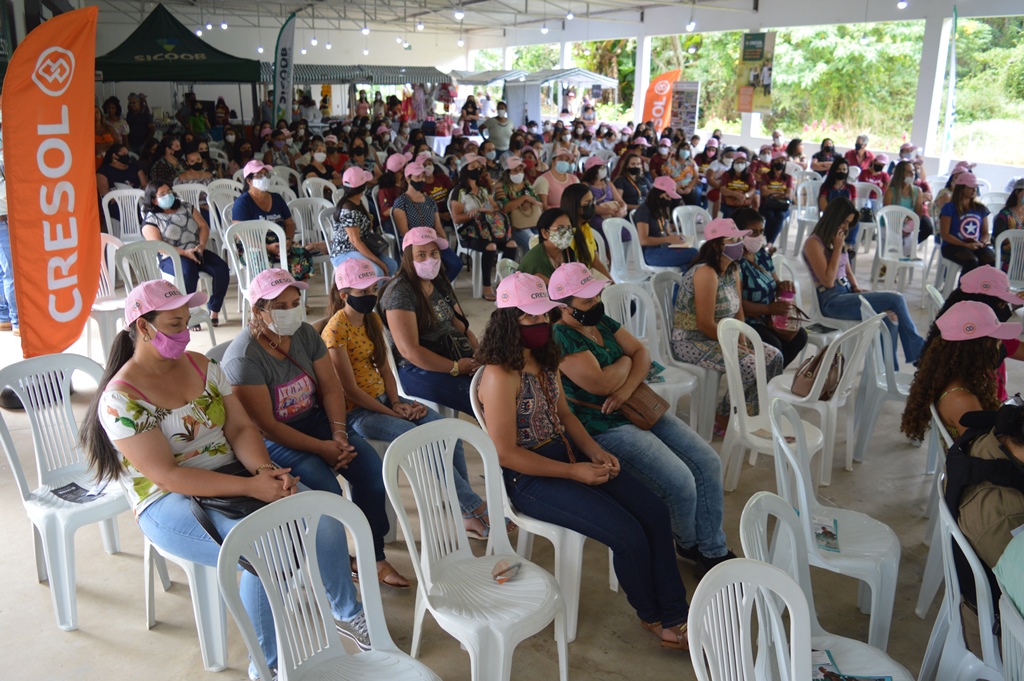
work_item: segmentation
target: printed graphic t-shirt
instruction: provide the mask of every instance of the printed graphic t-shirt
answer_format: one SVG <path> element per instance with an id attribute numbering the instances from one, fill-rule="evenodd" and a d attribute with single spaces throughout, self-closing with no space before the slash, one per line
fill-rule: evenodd
<path id="1" fill-rule="evenodd" d="M 981 240 L 981 229 L 984 219 L 989 213 L 988 209 L 982 204 L 977 203 L 962 215 L 958 214 L 952 200 L 943 206 L 940 216 L 951 218 L 950 229 L 950 234 L 956 238 L 962 240 L 970 239 Z"/>

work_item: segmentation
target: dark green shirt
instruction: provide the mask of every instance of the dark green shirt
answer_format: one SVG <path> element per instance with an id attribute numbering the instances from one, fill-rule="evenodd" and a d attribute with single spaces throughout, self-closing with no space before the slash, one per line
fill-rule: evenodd
<path id="1" fill-rule="evenodd" d="M 594 355 L 602 369 L 614 363 L 624 354 L 622 348 L 613 336 L 621 325 L 606 314 L 596 327 L 601 335 L 605 345 L 600 345 L 578 331 L 564 324 L 555 324 L 554 329 L 554 336 L 564 355 L 587 351 Z M 563 374 L 563 385 L 570 408 L 581 422 L 589 434 L 597 435 L 630 422 L 619 410 L 610 414 L 604 414 L 598 409 L 577 404 L 573 400 L 589 403 L 600 407 L 608 396 L 598 396 L 584 390 Z"/>

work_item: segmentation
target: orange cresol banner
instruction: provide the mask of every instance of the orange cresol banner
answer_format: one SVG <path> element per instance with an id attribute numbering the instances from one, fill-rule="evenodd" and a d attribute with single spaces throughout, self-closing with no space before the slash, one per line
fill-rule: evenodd
<path id="1" fill-rule="evenodd" d="M 23 351 L 25 358 L 64 351 L 79 338 L 88 320 L 99 284 L 100 247 L 94 137 L 94 73 L 98 7 L 89 7 L 57 15 L 30 32 L 12 55 L 3 85 L 4 146 L 9 226 Z"/>
<path id="2" fill-rule="evenodd" d="M 663 73 L 652 79 L 646 93 L 645 98 L 643 121 L 653 121 L 655 130 L 660 131 L 668 125 L 672 106 L 672 97 L 673 85 L 679 78 L 682 70 L 675 70 Z"/>

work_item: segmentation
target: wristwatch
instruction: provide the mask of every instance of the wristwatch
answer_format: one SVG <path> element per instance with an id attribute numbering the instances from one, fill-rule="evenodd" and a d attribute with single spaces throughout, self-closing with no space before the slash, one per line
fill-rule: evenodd
<path id="1" fill-rule="evenodd" d="M 460 375 L 458 362 L 457 360 L 453 362 L 453 366 L 449 373 L 451 376 L 456 377 Z"/>

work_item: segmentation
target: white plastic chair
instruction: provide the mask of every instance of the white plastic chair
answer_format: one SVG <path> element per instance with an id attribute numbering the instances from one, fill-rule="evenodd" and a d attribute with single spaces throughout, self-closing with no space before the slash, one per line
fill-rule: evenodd
<path id="1" fill-rule="evenodd" d="M 288 203 L 296 228 L 296 234 L 302 246 L 319 241 L 321 234 L 319 216 L 323 210 L 334 210 L 331 202 L 322 198 L 298 198 Z M 325 288 L 325 295 L 329 295 L 331 284 L 333 280 L 331 260 L 327 252 L 312 256 L 313 267 L 319 265 L 322 269 Z"/>
<path id="2" fill-rule="evenodd" d="M 600 296 L 606 308 L 606 313 L 642 342 L 648 349 L 652 361 L 666 367 L 661 375 L 665 378 L 664 382 L 648 384 L 651 389 L 669 402 L 673 415 L 678 411 L 678 403 L 685 396 L 690 395 L 690 424 L 698 425 L 699 407 L 696 393 L 698 386 L 697 378 L 686 370 L 667 364 L 664 359 L 660 339 L 657 330 L 659 322 L 663 325 L 653 298 L 644 288 L 637 284 L 614 284 L 604 288 Z"/>
<path id="3" fill-rule="evenodd" d="M 933 286 L 942 293 L 943 296 L 947 298 L 957 286 L 962 267 L 959 263 L 941 256 L 940 248 L 935 250 L 939 253 L 939 261 Z"/>
<path id="4" fill-rule="evenodd" d="M 920 217 L 914 212 L 901 206 L 891 205 L 882 207 L 876 211 L 876 219 L 880 227 L 880 240 L 875 252 L 872 280 L 877 278 L 880 267 L 886 267 L 886 275 L 883 282 L 883 287 L 888 290 L 905 291 L 913 279 L 914 270 L 921 269 L 923 275 L 924 260 L 917 256 L 918 235 L 920 224 Z M 912 222 L 912 232 L 904 239 L 903 226 L 908 219 Z M 912 244 L 910 256 L 905 255 L 904 246 L 905 240 Z M 926 300 L 922 294 L 922 308 Z M 909 273 L 909 278 L 903 277 Z"/>
<path id="5" fill-rule="evenodd" d="M 515 259 L 501 258 L 497 264 L 495 270 L 496 284 L 509 276 L 513 273 L 518 271 L 519 267 L 519 263 Z"/>
<path id="6" fill-rule="evenodd" d="M 769 399 L 780 398 L 797 407 L 812 410 L 818 413 L 824 437 L 823 455 L 820 461 L 820 485 L 830 486 L 835 442 L 839 421 L 839 407 L 846 407 L 846 423 L 847 459 L 852 458 L 855 444 L 854 419 L 854 406 L 850 400 L 855 378 L 873 339 L 877 336 L 883 314 L 879 314 L 844 332 L 825 349 L 818 351 L 824 353 L 821 367 L 808 394 L 802 397 L 792 393 L 793 375 L 786 373 L 773 378 L 768 385 Z M 843 369 L 834 393 L 827 401 L 820 399 L 830 366 L 838 353 L 844 360 Z"/>
<path id="7" fill-rule="evenodd" d="M 937 510 L 939 505 L 944 503 L 938 488 L 933 484 L 926 515 L 930 519 L 925 535 L 925 543 L 929 545 L 929 551 L 921 580 L 921 585 L 915 610 L 918 617 L 924 619 L 942 583 L 942 558 Z M 929 438 L 928 469 L 927 474 L 944 471 L 944 465 L 938 466 L 939 459 L 938 455 L 941 441 L 943 458 L 953 444 L 953 440 L 941 419 L 934 404 L 930 405 L 931 423 Z"/>
<path id="8" fill-rule="evenodd" d="M 470 261 L 470 270 L 473 298 L 482 298 L 483 294 L 482 271 L 482 252 L 464 247 L 458 236 L 458 231 L 459 225 L 455 224 L 456 236 L 456 252 L 458 256 L 467 256 Z M 452 215 L 452 195 L 449 194 L 447 204 L 449 215 Z M 336 195 L 341 192 L 335 192 Z"/>
<path id="9" fill-rule="evenodd" d="M 1005 593 L 1000 597 L 999 605 L 1002 633 L 1002 659 L 1004 666 L 1004 674 L 1006 681 L 1024 681 L 1024 619 L 1010 598 Z"/>
<path id="10" fill-rule="evenodd" d="M 944 600 L 929 639 L 919 676 L 920 681 L 971 681 L 984 678 L 989 681 L 1003 681 L 1003 669 L 998 640 L 994 633 L 995 605 L 983 564 L 953 518 L 945 502 L 941 501 L 938 506 L 939 526 L 939 543 L 942 548 L 945 589 Z M 982 650 L 981 659 L 969 651 L 964 642 L 960 608 L 961 590 L 954 558 L 954 544 L 960 549 L 971 569 L 971 574 L 964 577 L 973 580 L 977 597 L 977 609 Z M 945 482 L 945 474 L 936 476 L 936 483 L 941 497 Z"/>
<path id="11" fill-rule="evenodd" d="M 296 192 L 289 187 L 284 185 L 282 180 L 277 184 L 272 184 L 272 185 L 269 191 L 275 193 L 280 194 L 284 199 L 286 203 L 288 203 L 298 198 Z"/>
<path id="12" fill-rule="evenodd" d="M 932 321 L 936 318 L 939 312 L 945 304 L 945 298 L 935 287 L 930 284 L 926 284 L 925 289 L 929 302 L 929 315 Z"/>
<path id="13" fill-rule="evenodd" d="M 770 653 L 779 671 L 778 677 L 795 681 L 811 681 L 811 619 L 808 603 L 799 584 L 784 571 L 770 564 L 746 558 L 737 558 L 717 565 L 701 579 L 691 599 L 688 621 L 689 653 L 697 681 L 738 681 L 769 678 L 756 672 L 755 655 L 759 658 Z M 755 608 L 757 635 L 755 652 L 753 634 Z M 782 614 L 788 610 L 789 634 Z"/>
<path id="14" fill-rule="evenodd" d="M 743 464 L 743 456 L 746 450 L 752 450 L 751 463 L 757 454 L 774 454 L 773 436 L 770 430 L 764 345 L 755 330 L 743 322 L 732 318 L 726 318 L 718 322 L 718 337 L 723 352 L 730 403 L 730 416 L 721 451 L 724 487 L 725 491 L 735 491 Z M 756 359 L 757 387 L 759 414 L 755 416 L 748 415 L 739 361 L 738 344 L 742 336 L 752 348 Z M 805 421 L 800 421 L 800 430 L 813 455 L 823 448 L 824 436 L 821 429 Z M 784 435 L 793 436 L 793 432 L 786 431 Z"/>
<path id="15" fill-rule="evenodd" d="M 585 535 L 564 527 L 532 518 L 516 510 L 509 501 L 506 491 L 502 486 L 502 496 L 504 515 L 514 522 L 519 528 L 516 552 L 528 561 L 532 555 L 534 536 L 540 536 L 550 540 L 554 551 L 554 575 L 566 604 L 566 615 L 567 643 L 573 642 L 577 635 L 583 559 L 583 546 L 587 538 Z M 478 393 L 481 377 L 486 367 L 475 373 L 470 386 L 470 397 L 475 417 L 483 430 L 487 432 L 485 417 Z M 608 548 L 609 586 L 612 591 L 618 591 L 618 582 L 613 563 L 613 552 Z"/>
<path id="16" fill-rule="evenodd" d="M 797 234 L 794 243 L 794 254 L 799 256 L 803 246 L 805 231 L 809 235 L 819 218 L 820 212 L 818 202 L 818 195 L 824 180 L 820 179 L 814 180 L 805 180 L 799 183 L 796 188 L 794 208 L 791 212 L 791 220 L 795 220 L 797 225 Z M 788 230 L 784 230 L 779 248 L 783 251 L 788 247 L 787 238 Z"/>
<path id="17" fill-rule="evenodd" d="M 817 321 L 831 328 L 835 328 L 841 330 L 846 330 L 856 325 L 859 321 L 827 317 L 821 312 L 817 289 L 812 280 L 812 288 L 807 298 L 810 302 L 809 306 L 808 315 L 812 320 Z"/>
<path id="18" fill-rule="evenodd" d="M 246 185 L 244 174 L 244 168 L 239 168 L 232 176 L 232 180 L 244 186 Z"/>
<path id="19" fill-rule="evenodd" d="M 674 267 L 658 267 L 647 264 L 643 257 L 643 250 L 640 244 L 636 229 L 631 221 L 621 218 L 606 218 L 603 223 L 603 231 L 607 240 L 611 263 L 610 271 L 613 279 L 618 283 L 649 284 L 650 279 L 659 271 L 679 271 Z M 622 239 L 622 228 L 629 233 L 631 239 L 628 249 Z"/>
<path id="20" fill-rule="evenodd" d="M 782 399 L 774 399 L 769 410 L 776 457 L 776 482 L 779 495 L 797 510 L 804 532 L 809 564 L 832 572 L 859 580 L 858 603 L 862 612 L 870 614 L 868 644 L 885 652 L 887 647 L 897 584 L 901 549 L 899 538 L 889 527 L 865 514 L 850 510 L 823 506 L 816 497 L 810 472 L 810 457 L 803 436 L 798 433 L 791 444 L 783 434 L 797 432 L 800 421 L 795 409 Z M 817 523 L 820 517 L 826 522 L 837 521 L 838 552 L 827 551 L 816 545 L 812 523 Z"/>
<path id="21" fill-rule="evenodd" d="M 206 203 L 206 197 L 209 192 L 208 186 L 198 183 L 185 183 L 172 186 L 172 192 L 181 200 L 188 203 L 194 208 L 198 210 L 201 204 Z"/>
<path id="22" fill-rule="evenodd" d="M 857 435 L 856 445 L 851 460 L 848 449 L 845 470 L 852 471 L 854 461 L 862 462 L 882 408 L 885 402 L 891 400 L 905 402 L 907 398 L 914 374 L 902 371 L 896 371 L 894 367 L 894 350 L 890 333 L 885 325 L 881 324 L 866 354 L 857 396 L 855 420 Z M 863 320 L 876 316 L 875 311 L 863 296 L 859 296 L 861 301 L 861 314 Z"/>
<path id="23" fill-rule="evenodd" d="M 1004 206 L 1009 196 L 1008 192 L 991 191 L 980 194 L 979 201 L 985 205 L 993 215 L 999 212 Z"/>
<path id="24" fill-rule="evenodd" d="M 417 577 L 415 615 L 411 654 L 417 657 L 423 631 L 423 617 L 428 610 L 442 629 L 458 639 L 469 652 L 473 681 L 509 681 L 511 674 L 512 653 L 519 642 L 545 629 L 554 619 L 561 681 L 567 681 L 568 670 L 565 602 L 554 578 L 546 571 L 514 553 L 505 532 L 490 532 L 485 556 L 477 557 L 472 554 L 461 517 L 453 476 L 453 449 L 457 439 L 479 451 L 483 462 L 487 504 L 490 509 L 502 508 L 502 475 L 494 445 L 481 429 L 462 420 L 444 419 L 420 426 L 393 440 L 384 459 L 384 485 L 395 507 Z M 399 485 L 399 470 L 403 473 L 411 488 L 419 516 L 420 545 L 418 549 Z M 522 563 L 517 577 L 500 585 L 490 575 L 497 558 Z"/>
<path id="25" fill-rule="evenodd" d="M 854 203 L 858 210 L 868 205 L 869 200 L 875 217 L 875 222 L 860 222 L 858 236 L 859 244 L 855 245 L 858 251 L 866 252 L 870 250 L 871 242 L 875 235 L 878 225 L 877 213 L 882 204 L 883 195 L 881 188 L 871 182 L 855 182 L 857 197 Z"/>
<path id="26" fill-rule="evenodd" d="M 397 389 L 400 397 L 409 400 L 421 403 L 439 413 L 447 418 L 457 418 L 458 412 L 439 403 L 430 401 L 417 396 L 413 396 L 407 393 L 403 387 L 394 354 L 390 349 L 385 353 L 391 371 L 395 379 Z"/>
<path id="27" fill-rule="evenodd" d="M 118 322 L 124 318 L 124 297 L 116 292 L 116 278 L 115 251 L 124 245 L 120 240 L 108 234 L 100 233 L 101 245 L 100 272 L 99 287 L 95 301 L 91 307 L 90 316 L 97 324 L 100 340 L 101 359 L 105 364 L 118 329 Z M 86 329 L 87 345 L 87 355 L 91 356 L 92 348 L 92 337 Z"/>
<path id="28" fill-rule="evenodd" d="M 244 293 L 253 277 L 272 266 L 266 244 L 267 232 L 275 233 L 279 244 L 285 244 L 286 239 L 284 230 L 273 222 L 263 220 L 239 221 L 229 226 L 225 232 L 225 241 L 232 264 L 238 278 L 238 286 L 244 300 L 243 307 L 243 321 L 245 318 L 244 309 L 251 307 L 251 303 Z M 238 255 L 237 242 L 242 244 L 242 255 Z"/>
<path id="29" fill-rule="evenodd" d="M 271 171 L 271 176 L 283 180 L 287 187 L 300 187 L 302 180 L 300 173 L 289 166 L 274 166 Z"/>
<path id="30" fill-rule="evenodd" d="M 725 373 L 695 365 L 681 362 L 672 355 L 671 344 L 671 331 L 675 313 L 674 305 L 676 288 L 681 284 L 682 276 L 679 272 L 664 271 L 656 274 L 652 279 L 651 284 L 655 301 L 660 305 L 663 324 L 662 335 L 666 350 L 663 356 L 665 366 L 671 365 L 693 375 L 697 379 L 698 385 L 697 393 L 691 396 L 691 426 L 705 441 L 712 441 L 715 409 L 721 380 Z M 697 414 L 692 411 L 695 405 Z"/>
<path id="31" fill-rule="evenodd" d="M 336 187 L 332 182 L 316 177 L 303 180 L 301 187 L 304 196 L 312 198 L 325 198 L 325 190 L 330 190 L 333 198 Z"/>
<path id="32" fill-rule="evenodd" d="M 130 508 L 120 486 L 108 483 L 101 494 L 81 503 L 67 502 L 52 491 L 73 483 L 86 490 L 93 490 L 96 484 L 84 452 L 78 445 L 78 426 L 71 405 L 71 390 L 73 374 L 81 372 L 98 385 L 103 371 L 100 365 L 88 358 L 69 353 L 36 357 L 18 362 L 0 370 L 0 387 L 10 387 L 24 407 L 30 429 L 36 464 L 37 488 L 30 488 L 3 412 L 0 410 L 0 438 L 23 505 L 32 525 L 38 582 L 48 582 L 57 625 L 61 630 L 70 631 L 78 629 L 75 569 L 75 534 L 79 528 L 98 522 L 105 551 L 110 555 L 120 551 L 116 517 Z"/>
<path id="33" fill-rule="evenodd" d="M 106 222 L 113 236 L 126 243 L 142 240 L 141 227 L 141 207 L 144 196 L 144 191 L 139 189 L 114 189 L 103 196 L 101 204 Z M 118 217 L 114 218 L 110 207 L 111 203 L 116 203 L 117 207 Z"/>
<path id="34" fill-rule="evenodd" d="M 684 239 L 689 246 L 696 248 L 703 242 L 703 229 L 712 219 L 709 212 L 698 206 L 679 206 L 672 211 L 672 219 L 677 231 Z"/>
<path id="35" fill-rule="evenodd" d="M 995 241 L 995 267 L 1001 269 L 1003 265 L 1003 245 L 1009 241 L 1010 253 L 1007 274 L 1012 290 L 1024 290 L 1024 230 L 1008 230 L 999 234 Z"/>
<path id="36" fill-rule="evenodd" d="M 230 161 L 228 155 L 223 150 L 210 144 L 209 149 L 211 160 L 216 161 L 222 168 L 226 168 Z"/>
<path id="37" fill-rule="evenodd" d="M 181 292 L 185 292 L 180 257 L 175 248 L 162 241 L 146 241 L 128 243 L 117 249 L 114 254 L 116 267 L 121 273 L 127 289 L 131 289 L 143 282 L 163 279 L 173 282 Z M 209 333 L 211 346 L 216 345 L 216 341 L 210 315 L 205 307 L 190 308 L 189 327 L 205 324 Z M 170 258 L 173 263 L 174 275 L 169 275 L 162 271 L 159 265 L 161 257 Z"/>
<path id="38" fill-rule="evenodd" d="M 346 651 L 338 634 L 315 551 L 311 552 L 322 520 L 335 519 L 345 526 L 355 546 L 356 561 L 361 574 L 374 574 L 373 538 L 366 517 L 352 502 L 327 492 L 308 491 L 282 499 L 251 514 L 235 525 L 224 540 L 218 561 L 217 576 L 224 599 L 236 622 L 261 679 L 277 678 L 281 681 L 365 679 L 402 681 L 418 679 L 440 681 L 439 677 L 422 664 L 400 651 L 390 636 L 385 619 L 379 585 L 375 579 L 360 580 L 361 600 L 371 643 L 370 651 L 351 654 Z M 278 655 L 277 676 L 272 676 L 266 664 L 253 624 L 243 606 L 238 585 L 238 558 L 244 555 L 254 567 L 267 594 L 274 621 Z M 296 584 L 301 575 L 301 588 Z"/>
<path id="39" fill-rule="evenodd" d="M 235 197 L 239 196 L 244 191 L 245 187 L 243 183 L 230 179 L 214 179 L 207 186 L 208 192 L 212 194 L 214 191 L 228 190 L 233 192 Z"/>
<path id="40" fill-rule="evenodd" d="M 763 491 L 754 494 L 745 505 L 740 519 L 740 532 L 744 556 L 771 564 L 783 570 L 801 586 L 809 607 L 811 647 L 816 650 L 829 650 L 836 666 L 843 674 L 876 677 L 887 676 L 896 681 L 913 681 L 911 674 L 881 650 L 856 640 L 836 635 L 823 629 L 817 618 L 812 586 L 805 529 L 792 505 L 778 495 Z M 776 522 L 774 532 L 768 532 L 769 521 L 773 516 Z"/>

